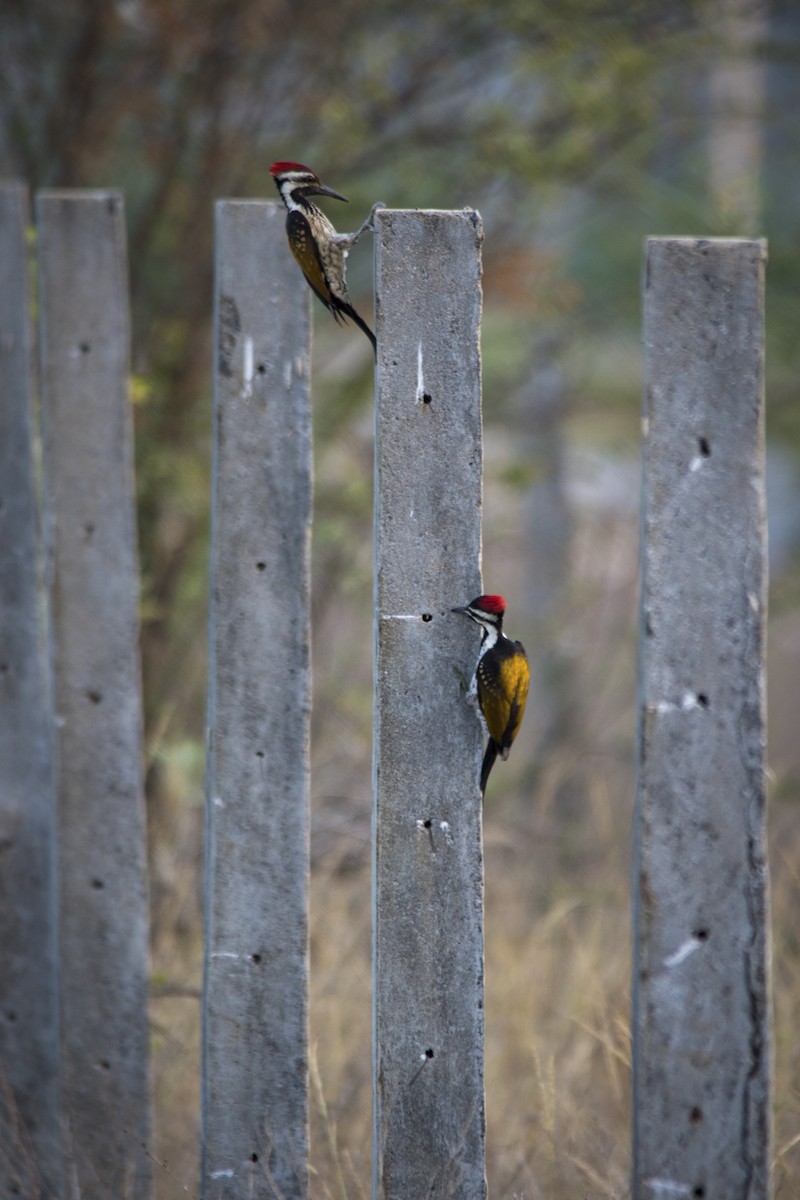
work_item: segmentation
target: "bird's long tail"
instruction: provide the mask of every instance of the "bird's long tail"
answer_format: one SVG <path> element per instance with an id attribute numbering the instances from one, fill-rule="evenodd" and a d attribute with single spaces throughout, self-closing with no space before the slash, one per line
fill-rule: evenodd
<path id="1" fill-rule="evenodd" d="M 484 796 L 488 778 L 497 757 L 497 746 L 493 739 L 490 737 L 484 754 L 481 771 L 480 784 L 481 796 Z"/>
<path id="2" fill-rule="evenodd" d="M 345 302 L 339 302 L 336 306 L 340 312 L 354 321 L 370 340 L 377 359 L 377 344 L 375 335 L 366 323 L 352 306 Z"/>

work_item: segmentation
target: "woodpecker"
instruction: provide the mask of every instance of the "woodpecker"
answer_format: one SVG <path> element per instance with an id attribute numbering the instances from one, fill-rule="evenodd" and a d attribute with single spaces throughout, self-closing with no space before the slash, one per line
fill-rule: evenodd
<path id="1" fill-rule="evenodd" d="M 360 327 L 369 339 L 376 354 L 376 339 L 371 329 L 352 306 L 345 282 L 345 261 L 349 250 L 372 220 L 375 209 L 356 233 L 348 235 L 338 234 L 332 224 L 310 197 L 321 194 L 346 202 L 345 197 L 323 184 L 309 168 L 298 163 L 278 161 L 271 165 L 270 172 L 287 210 L 286 231 L 290 248 L 312 290 L 338 322 L 348 316 Z"/>
<path id="2" fill-rule="evenodd" d="M 488 739 L 481 770 L 480 787 L 483 797 L 490 772 L 498 755 L 505 761 L 522 723 L 529 689 L 530 669 L 526 653 L 521 643 L 510 639 L 503 632 L 503 620 L 506 609 L 506 602 L 501 595 L 481 595 L 464 606 L 455 607 L 451 611 L 468 616 L 481 627 L 482 639 L 478 661 L 466 698 L 475 706 Z"/>

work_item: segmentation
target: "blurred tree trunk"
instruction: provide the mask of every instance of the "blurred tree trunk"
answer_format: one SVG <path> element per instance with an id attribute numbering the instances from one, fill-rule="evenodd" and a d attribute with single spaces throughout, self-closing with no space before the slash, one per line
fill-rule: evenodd
<path id="1" fill-rule="evenodd" d="M 763 52 L 768 29 L 766 0 L 718 0 L 709 9 L 709 20 L 718 36 L 719 53 L 710 70 L 709 185 L 713 208 L 732 231 L 743 236 L 758 235 L 761 218 L 760 178 L 763 159 L 763 117 L 766 69 Z"/>
<path id="2" fill-rule="evenodd" d="M 536 479 L 529 497 L 525 532 L 529 548 L 530 575 L 527 590 L 529 606 L 528 618 L 533 626 L 538 662 L 538 683 L 532 695 L 535 725 L 540 731 L 537 757 L 543 756 L 574 733 L 577 715 L 570 659 L 563 646 L 563 619 L 568 607 L 570 588 L 570 546 L 572 523 L 566 491 L 564 422 L 567 415 L 565 387 L 559 359 L 560 340 L 557 336 L 540 338 L 527 387 L 526 416 L 528 451 Z"/>
<path id="3" fill-rule="evenodd" d="M 556 823 L 555 836 L 561 859 L 568 855 L 574 842 L 568 834 L 583 817 L 586 795 L 579 752 L 584 740 L 579 672 L 570 650 L 570 613 L 573 608 L 572 547 L 573 522 L 567 491 L 565 422 L 569 413 L 568 393 L 561 366 L 566 341 L 563 331 L 545 334 L 538 339 L 526 391 L 524 422 L 535 481 L 529 496 L 524 533 L 530 572 L 526 589 L 529 605 L 528 616 L 535 662 L 535 680 L 531 695 L 532 711 L 528 718 L 538 733 L 534 757 L 538 768 L 547 772 L 552 785 L 548 790 Z"/>

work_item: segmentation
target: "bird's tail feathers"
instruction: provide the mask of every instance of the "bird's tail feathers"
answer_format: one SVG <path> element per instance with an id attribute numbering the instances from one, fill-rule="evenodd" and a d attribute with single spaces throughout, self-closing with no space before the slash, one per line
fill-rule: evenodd
<path id="1" fill-rule="evenodd" d="M 483 798 L 488 778 L 497 757 L 497 746 L 493 739 L 490 737 L 484 754 L 481 771 L 480 784 L 481 795 Z"/>
<path id="2" fill-rule="evenodd" d="M 336 306 L 340 313 L 333 312 L 339 320 L 339 314 L 344 314 L 356 323 L 361 330 L 366 334 L 372 345 L 376 358 L 377 356 L 377 344 L 375 335 L 367 324 L 350 304 L 343 302 L 339 302 Z"/>

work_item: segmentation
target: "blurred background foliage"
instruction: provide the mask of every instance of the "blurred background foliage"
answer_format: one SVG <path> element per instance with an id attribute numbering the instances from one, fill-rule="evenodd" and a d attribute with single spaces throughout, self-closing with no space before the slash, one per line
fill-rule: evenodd
<path id="1" fill-rule="evenodd" d="M 118 187 L 126 194 L 134 329 L 132 393 L 136 424 L 154 968 L 153 1016 L 160 1195 L 194 1186 L 197 1150 L 197 995 L 201 940 L 203 747 L 205 693 L 214 199 L 227 196 L 276 197 L 266 169 L 274 158 L 304 161 L 352 202 L 328 207 L 340 228 L 356 228 L 375 199 L 396 207 L 476 207 L 484 219 L 485 583 L 509 599 L 509 629 L 527 643 L 536 675 L 533 707 L 510 762 L 495 771 L 487 804 L 487 1071 L 490 1189 L 499 1196 L 624 1196 L 628 1186 L 628 889 L 633 746 L 641 365 L 639 280 L 643 237 L 654 234 L 768 236 L 767 373 L 772 584 L 770 739 L 776 1006 L 776 1195 L 798 1195 L 800 948 L 791 915 L 798 903 L 798 738 L 800 451 L 800 10 L 788 0 L 441 0 L 338 0 L 6 0 L 0 54 L 0 160 L 4 174 L 38 187 Z M 367 340 L 355 329 L 341 330 L 315 305 L 314 653 L 311 1031 L 316 1053 L 312 1129 L 315 1196 L 366 1195 L 369 1174 L 369 860 L 371 647 L 372 364 Z M 350 286 L 358 310 L 370 314 L 370 245 L 366 236 L 350 257 Z"/>

